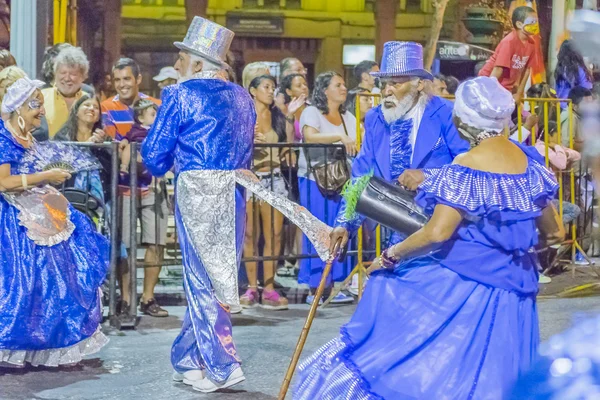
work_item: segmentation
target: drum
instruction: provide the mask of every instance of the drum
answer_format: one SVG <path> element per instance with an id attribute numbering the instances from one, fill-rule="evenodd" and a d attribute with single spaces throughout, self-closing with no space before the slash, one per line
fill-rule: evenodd
<path id="1" fill-rule="evenodd" d="M 356 212 L 370 219 L 399 233 L 405 234 L 407 236 L 415 232 L 424 226 L 430 218 L 416 205 L 414 199 L 416 192 L 409 191 L 397 185 L 388 182 L 378 177 L 371 177 L 367 185 L 360 195 L 356 207 Z"/>

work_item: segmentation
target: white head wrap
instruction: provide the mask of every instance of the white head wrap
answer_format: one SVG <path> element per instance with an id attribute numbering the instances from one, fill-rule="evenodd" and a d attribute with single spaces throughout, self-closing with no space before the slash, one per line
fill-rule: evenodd
<path id="1" fill-rule="evenodd" d="M 454 107 L 454 115 L 458 117 L 463 123 L 471 127 L 488 132 L 502 132 L 508 124 L 512 113 L 515 107 L 515 103 L 511 93 L 501 86 L 496 78 L 484 77 L 479 77 L 463 82 L 457 89 Z"/>
<path id="2" fill-rule="evenodd" d="M 23 77 L 8 87 L 5 95 L 2 101 L 1 109 L 2 113 L 12 113 L 22 106 L 29 97 L 38 89 L 44 86 L 44 82 L 37 80 L 32 80 L 27 77 Z"/>

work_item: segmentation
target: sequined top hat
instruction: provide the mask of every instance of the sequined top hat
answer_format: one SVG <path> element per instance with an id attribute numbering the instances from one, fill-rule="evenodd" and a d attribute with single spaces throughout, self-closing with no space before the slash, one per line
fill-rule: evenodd
<path id="1" fill-rule="evenodd" d="M 484 77 L 479 77 L 463 82 L 457 89 L 454 107 L 454 115 L 458 117 L 464 123 L 469 126 L 487 131 L 498 132 L 502 132 L 509 122 L 515 107 L 515 103 L 512 95 L 509 91 L 502 87 L 496 78 Z"/>
<path id="2" fill-rule="evenodd" d="M 413 76 L 429 80 L 433 80 L 432 74 L 423 68 L 423 49 L 420 44 L 413 42 L 403 42 L 393 41 L 384 43 L 383 54 L 381 64 L 381 68 L 379 72 L 372 72 L 371 75 L 378 77 L 390 77 Z"/>
<path id="3" fill-rule="evenodd" d="M 219 64 L 225 64 L 226 56 L 234 36 L 234 33 L 228 29 L 218 24 L 198 16 L 195 16 L 189 28 L 186 36 L 183 42 L 175 42 L 174 45 L 180 49 L 206 58 Z"/>

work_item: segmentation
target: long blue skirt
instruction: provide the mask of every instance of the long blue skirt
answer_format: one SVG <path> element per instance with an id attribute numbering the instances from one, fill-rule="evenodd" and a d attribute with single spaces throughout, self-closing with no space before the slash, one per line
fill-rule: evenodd
<path id="1" fill-rule="evenodd" d="M 341 196 L 334 200 L 325 199 L 321 194 L 315 182 L 305 178 L 299 177 L 300 204 L 307 209 L 317 218 L 330 226 L 334 226 L 337 215 L 341 205 Z M 324 262 L 317 257 L 313 258 L 308 258 L 300 260 L 300 266 L 298 282 L 302 284 L 308 284 L 312 288 L 318 287 L 324 267 Z M 332 285 L 333 281 L 343 281 L 351 273 L 352 265 L 349 257 L 344 263 L 336 262 L 332 265 L 332 270 L 327 280 L 328 286 Z M 309 254 L 316 255 L 317 253 L 313 246 L 306 236 L 303 236 L 303 254 Z"/>
<path id="2" fill-rule="evenodd" d="M 96 232 L 90 220 L 81 213 L 71 208 L 71 220 L 76 227 L 70 238 L 53 246 L 40 246 L 27 237 L 26 229 L 19 225 L 18 210 L 0 196 L 0 362 L 21 366 L 27 362 L 36 365 L 55 366 L 79 361 L 81 357 L 99 350 L 107 341 L 98 331 L 102 316 L 99 289 L 108 271 L 109 265 L 109 244 L 106 238 Z"/>
<path id="3" fill-rule="evenodd" d="M 422 257 L 411 261 L 393 271 L 379 271 L 373 274 L 351 321 L 341 329 L 341 336 L 328 343 L 299 366 L 293 399 L 301 400 L 334 399 L 363 400 L 378 399 L 398 400 L 419 399 L 454 400 L 483 399 L 496 400 L 504 398 L 519 375 L 527 370 L 536 354 L 539 338 L 536 304 L 534 295 L 524 297 L 512 292 L 487 286 L 465 278 L 441 266 L 432 257 Z"/>

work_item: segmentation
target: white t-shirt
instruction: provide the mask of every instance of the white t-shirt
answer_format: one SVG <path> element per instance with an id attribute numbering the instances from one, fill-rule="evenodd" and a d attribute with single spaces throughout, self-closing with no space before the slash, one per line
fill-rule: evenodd
<path id="1" fill-rule="evenodd" d="M 300 131 L 303 132 L 305 126 L 309 126 L 317 130 L 318 132 L 327 134 L 334 133 L 345 134 L 343 123 L 337 126 L 329 122 L 323 113 L 317 108 L 313 106 L 308 106 L 302 113 L 300 119 Z M 356 118 L 347 110 L 342 116 L 346 126 L 348 136 L 354 140 L 356 140 L 356 135 L 357 125 Z M 301 151 L 298 163 L 298 177 L 308 177 L 307 162 L 304 151 Z M 312 174 L 309 179 L 314 180 Z M 334 144 L 341 144 L 341 142 L 337 142 Z"/>

